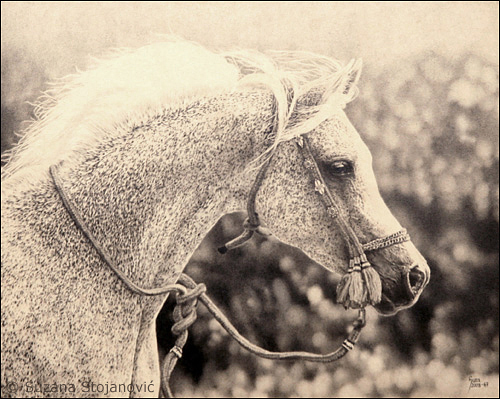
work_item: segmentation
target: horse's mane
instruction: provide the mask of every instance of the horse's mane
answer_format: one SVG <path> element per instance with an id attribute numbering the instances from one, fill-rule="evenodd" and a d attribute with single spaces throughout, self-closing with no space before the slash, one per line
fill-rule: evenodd
<path id="1" fill-rule="evenodd" d="M 257 85 L 269 87 L 276 97 L 278 126 L 271 151 L 280 143 L 312 130 L 329 116 L 335 109 L 353 99 L 357 91 L 354 83 L 349 92 L 337 97 L 337 89 L 353 68 L 360 68 L 353 61 L 343 68 L 339 62 L 327 57 L 305 52 L 275 52 L 268 55 L 251 51 L 235 51 L 216 54 L 190 42 L 176 40 L 152 44 L 135 50 L 121 49 L 101 60 L 95 61 L 95 65 L 88 70 L 62 78 L 43 94 L 35 105 L 35 118 L 21 134 L 19 144 L 2 156 L 6 164 L 2 169 L 2 179 L 18 177 L 36 181 L 47 172 L 50 165 L 70 159 L 94 146 L 105 133 L 121 127 L 134 127 L 148 120 L 163 109 L 177 107 L 197 97 L 231 91 L 240 85 Z M 291 112 L 300 96 L 319 88 L 323 94 L 317 106 L 299 123 L 289 124 Z"/>

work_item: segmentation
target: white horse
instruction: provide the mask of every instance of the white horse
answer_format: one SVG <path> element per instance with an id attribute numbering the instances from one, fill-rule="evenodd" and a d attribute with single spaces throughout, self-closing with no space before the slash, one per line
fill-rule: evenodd
<path id="1" fill-rule="evenodd" d="M 429 266 L 408 238 L 386 242 L 373 251 L 365 244 L 381 237 L 400 236 L 401 226 L 382 201 L 372 169 L 370 152 L 341 109 L 356 96 L 361 62 L 352 62 L 344 67 L 332 59 L 307 53 L 275 53 L 271 56 L 250 52 L 215 54 L 193 44 L 178 41 L 150 45 L 135 51 L 124 51 L 97 64 L 93 69 L 65 79 L 41 101 L 36 110 L 37 118 L 26 131 L 18 146 L 9 155 L 3 172 L 2 197 L 2 396 L 124 396 L 112 387 L 135 385 L 129 396 L 157 396 L 160 384 L 155 319 L 168 295 L 142 296 L 132 292 L 105 262 L 68 212 L 48 168 L 57 164 L 60 187 L 80 213 L 82 222 L 129 280 L 142 287 L 152 288 L 175 282 L 204 236 L 222 215 L 245 208 L 251 188 L 257 188 L 254 205 L 260 219 L 280 241 L 297 247 L 329 270 L 347 274 L 339 293 L 345 306 L 362 307 L 371 304 L 382 314 L 392 314 L 415 303 L 429 279 Z M 304 168 L 304 148 L 317 169 Z M 254 181 L 264 165 L 268 169 L 255 186 Z M 90 384 L 108 384 L 106 392 Z"/>

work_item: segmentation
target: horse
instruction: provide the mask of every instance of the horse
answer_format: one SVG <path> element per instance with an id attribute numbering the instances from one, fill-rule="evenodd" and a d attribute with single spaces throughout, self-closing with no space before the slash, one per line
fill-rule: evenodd
<path id="1" fill-rule="evenodd" d="M 223 250 L 239 245 L 254 233 L 268 231 L 280 241 L 297 248 L 330 271 L 344 274 L 338 298 L 346 307 L 357 308 L 373 305 L 381 315 L 391 315 L 414 304 L 429 281 L 430 268 L 381 198 L 372 168 L 370 151 L 344 113 L 344 107 L 355 98 L 362 64 L 359 60 L 344 65 L 331 58 L 306 52 L 272 52 L 264 54 L 253 51 L 212 52 L 188 41 L 174 40 L 151 44 L 135 50 L 119 50 L 85 71 L 66 77 L 45 94 L 35 108 L 36 119 L 27 127 L 18 145 L 6 155 L 7 163 L 2 172 L 2 396 L 33 397 L 159 396 L 160 378 L 155 320 L 169 293 L 145 296 L 131 290 L 99 254 L 97 241 L 125 277 L 137 286 L 152 289 L 176 282 L 193 252 L 222 215 L 247 208 L 249 214 L 243 239 L 236 239 Z M 65 206 L 64 194 L 79 213 L 80 221 L 95 237 L 90 241 Z M 116 391 L 120 386 L 135 387 L 131 392 Z M 57 165 L 57 180 L 50 172 Z"/>

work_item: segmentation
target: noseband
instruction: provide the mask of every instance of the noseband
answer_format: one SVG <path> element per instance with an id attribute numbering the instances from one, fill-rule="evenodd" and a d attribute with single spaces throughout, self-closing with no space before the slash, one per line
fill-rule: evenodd
<path id="1" fill-rule="evenodd" d="M 305 168 L 309 173 L 314 183 L 314 189 L 320 196 L 326 207 L 326 211 L 339 227 L 346 242 L 349 253 L 349 264 L 347 272 L 337 286 L 337 301 L 347 308 L 363 308 L 369 304 L 375 305 L 381 301 L 382 289 L 380 277 L 368 260 L 365 253 L 389 247 L 410 240 L 410 236 L 405 229 L 382 238 L 378 238 L 362 245 L 351 226 L 343 215 L 339 208 L 339 201 L 334 193 L 332 193 L 325 182 L 306 136 L 302 135 L 296 139 L 296 143 L 303 157 Z M 247 203 L 247 210 L 248 216 L 243 225 L 244 229 L 242 234 L 219 248 L 219 253 L 224 253 L 243 244 L 251 238 L 255 232 L 264 235 L 270 235 L 269 230 L 261 226 L 258 215 L 255 210 L 255 204 L 257 193 L 265 177 L 271 161 L 271 156 L 261 167 L 252 186 Z"/>

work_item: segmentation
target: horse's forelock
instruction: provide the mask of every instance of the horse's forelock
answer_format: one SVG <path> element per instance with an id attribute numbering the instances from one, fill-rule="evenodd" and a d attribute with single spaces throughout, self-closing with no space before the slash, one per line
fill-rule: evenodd
<path id="1" fill-rule="evenodd" d="M 357 96 L 358 92 L 357 84 L 361 67 L 361 60 L 353 60 L 344 67 L 337 61 L 331 58 L 306 52 L 289 51 L 291 52 L 272 52 L 262 68 L 257 61 L 262 55 L 257 58 L 251 58 L 251 54 L 241 53 L 231 57 L 231 61 L 245 66 L 239 70 L 247 72 L 239 82 L 245 84 L 265 86 L 273 92 L 277 104 L 275 117 L 277 121 L 273 144 L 254 161 L 252 169 L 263 164 L 277 147 L 281 143 L 312 131 L 324 121 L 331 117 Z"/>

